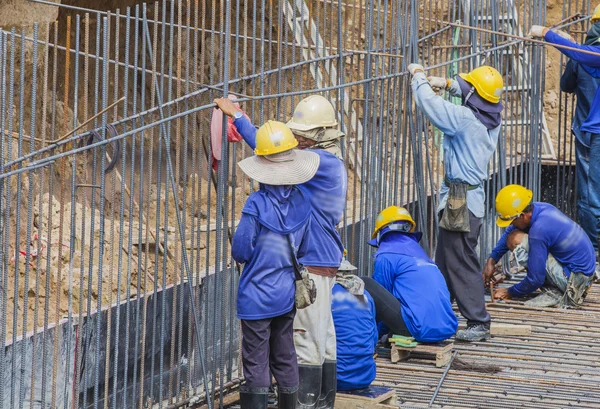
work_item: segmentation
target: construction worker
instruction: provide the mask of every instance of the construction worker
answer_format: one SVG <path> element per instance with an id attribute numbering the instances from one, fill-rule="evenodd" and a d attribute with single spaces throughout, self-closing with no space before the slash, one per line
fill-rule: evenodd
<path id="1" fill-rule="evenodd" d="M 492 280 L 495 265 L 508 250 L 507 238 L 515 228 L 528 234 L 528 247 L 527 276 L 520 282 L 509 288 L 497 288 L 494 292 L 494 296 L 499 299 L 508 299 L 525 296 L 545 285 L 561 289 L 561 298 L 558 303 L 559 307 L 580 307 L 591 285 L 595 270 L 595 257 L 592 243 L 581 227 L 549 203 L 533 202 L 533 192 L 522 186 L 513 184 L 505 187 L 497 194 L 495 205 L 498 216 L 496 222 L 498 226 L 507 228 L 488 258 L 483 274 L 485 282 Z M 563 277 L 558 274 L 547 274 L 546 264 L 550 252 L 562 267 Z"/>
<path id="2" fill-rule="evenodd" d="M 268 121 L 256 132 L 255 155 L 243 160 L 238 164 L 244 173 L 260 183 L 260 190 L 250 195 L 242 211 L 242 216 L 232 242 L 232 258 L 245 265 L 238 286 L 237 310 L 242 326 L 242 355 L 245 383 L 241 388 L 240 401 L 242 409 L 267 409 L 268 392 L 271 381 L 270 369 L 278 384 L 278 400 L 280 409 L 292 409 L 296 407 L 299 382 L 297 362 L 293 340 L 295 280 L 292 246 L 297 247 L 297 256 L 302 257 L 306 252 L 307 243 L 306 236 L 311 216 L 309 197 L 296 185 L 309 181 L 317 171 L 320 159 L 318 155 L 312 152 L 294 149 L 298 144 L 289 129 L 282 122 Z"/>
<path id="3" fill-rule="evenodd" d="M 286 124 L 292 131 L 299 144 L 300 149 L 311 148 L 310 151 L 319 155 L 320 163 L 316 174 L 311 180 L 298 186 L 310 200 L 314 219 L 308 232 L 310 244 L 306 252 L 299 260 L 307 269 L 317 288 L 317 297 L 316 302 L 304 309 L 297 311 L 294 324 L 294 339 L 298 359 L 300 379 L 300 388 L 298 394 L 299 407 L 303 409 L 322 408 L 333 408 L 336 388 L 336 354 L 335 331 L 331 311 L 331 293 L 335 280 L 336 273 L 341 262 L 344 248 L 336 226 L 341 220 L 346 203 L 347 175 L 344 164 L 340 157 L 339 138 L 344 135 L 337 130 L 337 122 L 333 106 L 322 96 L 312 95 L 299 102 L 295 109 L 292 119 Z M 227 97 L 214 100 L 224 114 L 234 118 L 233 124 L 249 146 L 254 148 L 256 130 L 248 118 Z"/>
<path id="4" fill-rule="evenodd" d="M 491 319 L 485 307 L 484 291 L 477 248 L 485 207 L 485 194 L 482 183 L 488 176 L 487 166 L 496 148 L 502 119 L 503 104 L 499 101 L 503 90 L 503 78 L 497 70 L 489 66 L 481 66 L 466 74 L 460 74 L 453 80 L 437 77 L 426 78 L 423 67 L 418 64 L 410 64 L 408 69 L 412 77 L 412 89 L 417 106 L 436 128 L 443 132 L 445 178 L 440 191 L 438 243 L 435 255 L 435 260 L 445 278 L 452 297 L 457 303 L 460 312 L 467 320 L 467 328 L 458 332 L 456 340 L 469 341 L 487 340 L 490 336 L 489 328 Z M 452 96 L 462 97 L 462 105 L 456 105 L 436 95 L 432 87 L 446 89 Z"/>
<path id="5" fill-rule="evenodd" d="M 375 350 L 378 339 L 377 325 L 375 319 L 375 307 L 373 299 L 364 288 L 364 283 L 356 274 L 357 268 L 344 259 L 339 267 L 332 293 L 332 312 L 336 335 L 337 363 L 337 389 L 343 391 L 367 388 L 376 377 L 376 366 L 374 358 Z"/>
<path id="6" fill-rule="evenodd" d="M 365 287 L 374 300 L 378 321 L 383 323 L 380 328 L 385 332 L 389 329 L 393 334 L 413 337 L 419 342 L 438 342 L 454 336 L 458 326 L 457 318 L 453 311 L 449 292 L 444 278 L 436 265 L 418 244 L 421 238 L 421 232 L 414 232 L 416 225 L 410 214 L 404 207 L 390 206 L 379 213 L 369 245 L 376 247 L 373 278 L 363 277 Z"/>
<path id="7" fill-rule="evenodd" d="M 572 131 L 575 136 L 576 158 L 577 192 L 578 199 L 577 206 L 578 221 L 592 242 L 597 252 L 598 249 L 598 230 L 600 221 L 600 93 L 596 96 L 600 84 L 600 58 L 570 51 L 588 62 L 592 59 L 598 60 L 594 67 L 573 59 L 569 60 L 560 80 L 560 88 L 564 92 L 577 94 L 577 103 L 572 123 Z M 600 6 L 597 6 L 591 18 L 592 24 L 587 33 L 584 45 L 600 53 Z M 571 36 L 555 30 L 551 31 L 542 26 L 532 26 L 531 34 L 546 37 L 543 32 L 547 30 L 547 42 L 573 45 L 574 40 L 566 41 Z"/>

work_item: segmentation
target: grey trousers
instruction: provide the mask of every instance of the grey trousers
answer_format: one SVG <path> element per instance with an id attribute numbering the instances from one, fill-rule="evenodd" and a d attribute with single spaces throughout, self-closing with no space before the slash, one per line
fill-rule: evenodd
<path id="1" fill-rule="evenodd" d="M 456 300 L 460 312 L 467 320 L 468 325 L 485 324 L 489 323 L 491 319 L 485 307 L 484 282 L 476 248 L 482 225 L 482 219 L 475 217 L 469 210 L 470 233 L 449 231 L 442 228 L 438 228 L 438 242 L 435 255 L 435 261 L 445 278 L 452 299 Z"/>

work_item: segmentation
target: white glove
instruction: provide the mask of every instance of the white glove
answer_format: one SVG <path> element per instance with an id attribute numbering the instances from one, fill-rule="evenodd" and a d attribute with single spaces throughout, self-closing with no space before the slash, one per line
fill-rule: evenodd
<path id="1" fill-rule="evenodd" d="M 446 78 L 441 77 L 440 77 L 431 76 L 426 78 L 429 82 L 433 90 L 437 91 L 441 90 L 445 90 L 447 88 L 448 82 Z"/>
<path id="2" fill-rule="evenodd" d="M 561 37 L 572 42 L 575 42 L 574 38 L 569 34 L 561 30 L 551 30 L 560 36 Z"/>
<path id="3" fill-rule="evenodd" d="M 533 37 L 543 38 L 548 29 L 544 26 L 537 25 L 533 25 L 530 30 L 528 34 L 528 36 Z"/>
<path id="4" fill-rule="evenodd" d="M 424 69 L 422 65 L 414 63 L 411 63 L 407 68 L 410 74 L 414 76 L 417 72 L 424 72 Z"/>

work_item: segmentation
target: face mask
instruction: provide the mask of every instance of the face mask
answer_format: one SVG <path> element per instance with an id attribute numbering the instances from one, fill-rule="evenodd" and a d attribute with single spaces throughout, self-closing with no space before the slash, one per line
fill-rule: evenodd
<path id="1" fill-rule="evenodd" d="M 528 257 L 528 251 L 522 244 L 518 244 L 513 251 L 513 255 L 516 261 L 520 266 L 525 268 L 527 267 Z"/>

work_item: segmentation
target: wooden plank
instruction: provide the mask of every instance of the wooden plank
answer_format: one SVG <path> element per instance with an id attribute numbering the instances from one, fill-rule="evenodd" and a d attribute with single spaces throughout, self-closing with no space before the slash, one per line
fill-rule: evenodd
<path id="1" fill-rule="evenodd" d="M 525 325 L 513 324 L 501 323 L 491 322 L 490 332 L 492 336 L 528 336 L 532 334 L 531 325 Z M 459 329 L 463 329 L 466 328 L 466 324 L 462 323 L 459 325 Z"/>
<path id="2" fill-rule="evenodd" d="M 398 409 L 398 406 L 395 404 L 390 404 L 376 403 L 365 401 L 355 400 L 351 398 L 342 397 L 338 394 L 335 401 L 335 409 Z"/>
<path id="3" fill-rule="evenodd" d="M 367 391 L 361 390 L 361 394 L 355 393 L 341 393 L 341 392 L 336 395 L 336 398 L 340 397 L 354 400 L 375 403 L 381 403 L 395 397 L 395 391 L 389 388 L 373 386 L 368 388 L 367 387 Z"/>

